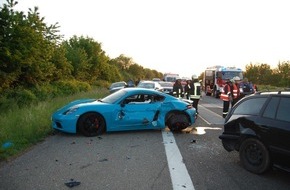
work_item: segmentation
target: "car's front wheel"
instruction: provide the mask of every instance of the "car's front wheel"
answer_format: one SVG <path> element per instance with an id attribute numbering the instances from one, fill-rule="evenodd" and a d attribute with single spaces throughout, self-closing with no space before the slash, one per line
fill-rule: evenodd
<path id="1" fill-rule="evenodd" d="M 241 163 L 245 169 L 253 173 L 260 174 L 268 170 L 270 166 L 270 157 L 269 152 L 263 143 L 257 139 L 253 138 L 249 138 L 245 140 L 241 144 L 240 148 L 239 153 Z"/>
<path id="2" fill-rule="evenodd" d="M 180 131 L 188 127 L 189 126 L 189 122 L 187 116 L 185 114 L 177 113 L 176 114 L 172 114 L 169 118 L 167 124 L 168 127 L 171 131 L 176 132 Z"/>
<path id="3" fill-rule="evenodd" d="M 97 113 L 90 112 L 81 116 L 78 122 L 78 128 L 81 133 L 85 136 L 91 137 L 94 136 L 100 135 L 105 132 L 106 125 L 105 122 L 104 118 L 99 114 Z"/>

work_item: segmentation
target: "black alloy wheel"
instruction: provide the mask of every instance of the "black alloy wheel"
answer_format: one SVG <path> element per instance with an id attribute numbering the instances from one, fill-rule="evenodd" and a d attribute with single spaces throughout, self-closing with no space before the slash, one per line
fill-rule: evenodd
<path id="1" fill-rule="evenodd" d="M 98 113 L 90 112 L 81 116 L 78 122 L 78 128 L 81 133 L 85 136 L 91 137 L 94 136 L 100 135 L 105 132 L 106 126 L 104 118 L 99 114 Z"/>

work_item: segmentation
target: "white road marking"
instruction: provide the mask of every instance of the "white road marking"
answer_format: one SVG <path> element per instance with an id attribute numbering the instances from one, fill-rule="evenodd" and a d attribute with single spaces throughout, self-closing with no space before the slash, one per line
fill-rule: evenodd
<path id="1" fill-rule="evenodd" d="M 208 110 L 210 112 L 214 114 L 219 117 L 223 117 L 222 116 L 214 112 L 209 109 L 207 109 L 207 106 L 199 105 L 199 106 L 203 107 L 203 108 Z M 212 107 L 214 107 L 213 105 Z M 221 108 L 223 108 L 222 106 Z M 216 106 L 215 105 L 215 107 L 216 107 Z"/>
<path id="2" fill-rule="evenodd" d="M 209 125 L 211 125 L 211 123 L 206 120 L 206 119 L 199 115 L 197 116 L 202 119 L 204 121 Z"/>
<path id="3" fill-rule="evenodd" d="M 202 105 L 199 105 L 201 109 L 199 109 L 200 114 L 197 116 L 199 117 L 207 123 L 208 125 L 217 124 L 223 125 L 224 124 L 224 120 L 221 115 L 218 114 L 212 111 L 206 107 Z M 204 116 L 202 118 L 201 114 L 202 115 Z M 205 110 L 207 113 L 204 112 Z M 202 112 L 204 113 L 203 115 Z"/>
<path id="4" fill-rule="evenodd" d="M 193 190 L 195 189 L 192 182 L 187 170 L 187 169 L 183 161 L 183 159 L 176 143 L 174 136 L 172 132 L 163 130 L 162 132 L 163 140 L 165 148 L 167 159 L 169 169 L 172 183 L 173 187 L 173 190 L 183 190 L 187 189 L 189 190 Z"/>

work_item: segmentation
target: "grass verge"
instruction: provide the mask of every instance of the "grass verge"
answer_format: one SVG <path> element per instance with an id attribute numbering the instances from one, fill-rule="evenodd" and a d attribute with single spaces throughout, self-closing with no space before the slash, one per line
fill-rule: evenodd
<path id="1" fill-rule="evenodd" d="M 46 102 L 39 102 L 38 104 L 29 106 L 19 109 L 14 108 L 4 113 L 0 113 L 0 161 L 8 160 L 10 158 L 19 154 L 24 151 L 28 148 L 37 143 L 43 140 L 53 132 L 51 125 L 51 116 L 54 111 L 68 103 L 74 100 L 84 98 L 102 98 L 110 92 L 105 88 L 97 88 L 89 92 L 84 92 L 64 97 L 60 97 L 45 101 Z"/>

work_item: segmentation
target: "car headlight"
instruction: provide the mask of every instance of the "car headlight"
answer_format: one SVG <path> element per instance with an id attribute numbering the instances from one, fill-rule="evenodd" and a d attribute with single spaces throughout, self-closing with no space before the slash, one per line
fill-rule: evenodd
<path id="1" fill-rule="evenodd" d="M 69 109 L 62 114 L 67 115 L 68 115 L 73 113 L 77 111 L 78 109 L 78 107 L 72 107 Z"/>

